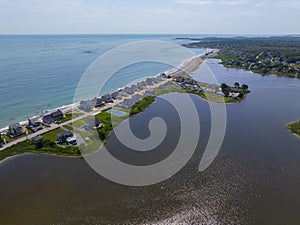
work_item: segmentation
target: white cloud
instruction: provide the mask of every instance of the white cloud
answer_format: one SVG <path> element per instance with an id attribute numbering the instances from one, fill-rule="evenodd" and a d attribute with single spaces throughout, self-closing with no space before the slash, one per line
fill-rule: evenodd
<path id="1" fill-rule="evenodd" d="M 227 1 L 222 1 L 221 4 L 229 5 L 233 6 L 238 5 L 246 5 L 250 3 L 249 1 L 239 0 L 231 0 Z"/>
<path id="2" fill-rule="evenodd" d="M 211 0 L 173 0 L 177 3 L 184 4 L 197 5 L 202 6 L 209 5 L 215 3 Z"/>
<path id="3" fill-rule="evenodd" d="M 300 1 L 298 0 L 290 0 L 288 1 L 279 0 L 272 2 L 271 6 L 272 4 L 274 7 L 283 8 L 299 8 L 300 6 Z"/>
<path id="4" fill-rule="evenodd" d="M 245 0 L 174 0 L 174 2 L 182 4 L 196 5 L 200 6 L 213 5 L 217 5 L 232 6 L 253 5 L 251 6 L 259 7 L 265 4 L 260 0 L 261 1 L 251 0 L 253 1 Z"/>
<path id="5" fill-rule="evenodd" d="M 0 0 L 0 7 L 3 6 L 7 9 L 11 9 L 15 10 L 20 9 L 24 11 L 39 12 L 79 12 L 88 10 L 97 11 L 101 11 L 108 8 L 110 4 L 110 0 L 53 0 L 49 1 L 45 0 L 16 0 L 14 1 Z"/>
<path id="6" fill-rule="evenodd" d="M 254 4 L 255 7 L 260 7 L 265 5 L 265 2 L 261 2 L 263 1 L 255 3 Z"/>

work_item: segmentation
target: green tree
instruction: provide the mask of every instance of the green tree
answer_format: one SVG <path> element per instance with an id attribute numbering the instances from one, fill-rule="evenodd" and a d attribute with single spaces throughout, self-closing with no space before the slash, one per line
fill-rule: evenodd
<path id="1" fill-rule="evenodd" d="M 234 83 L 235 88 L 240 88 L 240 84 L 237 82 Z"/>
<path id="2" fill-rule="evenodd" d="M 247 90 L 249 89 L 249 86 L 247 84 L 243 84 L 242 87 L 242 89 Z"/>
<path id="3" fill-rule="evenodd" d="M 222 83 L 221 86 L 222 89 L 228 89 L 229 87 L 226 83 Z"/>
<path id="4" fill-rule="evenodd" d="M 227 89 L 223 89 L 222 92 L 224 93 L 225 97 L 228 97 L 229 95 L 229 90 Z"/>

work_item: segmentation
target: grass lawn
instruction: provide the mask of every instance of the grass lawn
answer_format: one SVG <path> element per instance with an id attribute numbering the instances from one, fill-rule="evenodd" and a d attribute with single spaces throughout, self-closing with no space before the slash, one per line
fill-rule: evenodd
<path id="1" fill-rule="evenodd" d="M 144 111 L 148 107 L 156 100 L 156 96 L 150 96 L 148 97 L 144 97 L 141 102 L 137 103 L 130 109 L 120 108 L 119 110 L 128 113 L 122 116 L 111 114 L 108 109 L 96 115 L 97 118 L 104 124 L 103 128 L 99 129 L 93 133 L 91 132 L 77 129 L 83 127 L 86 121 L 94 117 L 90 116 L 70 124 L 63 126 L 69 130 L 73 130 L 73 126 L 75 129 L 75 133 L 77 133 L 86 141 L 87 145 L 85 146 L 80 146 L 80 149 L 83 150 L 83 154 L 93 152 L 99 149 L 100 145 L 99 138 L 103 142 L 107 140 L 114 127 L 118 125 L 129 117 Z M 0 160 L 4 159 L 7 157 L 28 152 L 35 153 L 43 153 L 70 156 L 81 156 L 81 154 L 78 147 L 70 146 L 59 146 L 55 144 L 58 134 L 66 131 L 61 128 L 57 128 L 42 135 L 44 139 L 41 143 L 34 143 L 30 140 L 27 140 L 4 150 L 0 152 Z M 179 87 L 167 86 L 164 90 L 160 89 L 156 89 L 157 95 L 173 92 L 196 94 L 200 97 L 214 102 L 221 103 L 238 102 L 244 99 L 246 95 L 242 98 L 228 98 L 212 93 L 201 93 L 188 91 Z M 300 134 L 300 121 L 288 125 L 288 128 L 295 133 Z M 60 123 L 73 119 L 72 114 L 66 114 L 64 119 L 61 120 Z M 6 135 L 2 136 L 8 141 L 13 140 Z M 79 116 L 83 114 L 79 113 L 76 115 Z"/>
<path id="2" fill-rule="evenodd" d="M 1 135 L 4 137 L 2 138 L 6 138 L 4 139 L 8 142 L 6 143 L 13 141 L 22 137 L 26 136 L 26 135 L 25 131 L 24 133 L 20 135 L 13 138 L 12 138 L 5 134 Z M 28 134 L 30 134 L 33 132 L 30 133 L 29 131 Z"/>
<path id="3" fill-rule="evenodd" d="M 48 154 L 52 154 L 66 156 L 74 156 L 78 157 L 82 155 L 81 154 L 78 148 L 78 147 L 69 146 L 63 147 L 61 147 L 50 141 L 46 141 L 46 140 L 39 144 L 35 144 L 30 140 L 26 140 L 10 147 L 4 150 L 0 151 L 0 161 L 6 158 L 17 155 L 25 153 L 31 153 Z"/>
<path id="4" fill-rule="evenodd" d="M 212 102 L 219 103 L 234 103 L 239 102 L 245 99 L 246 95 L 245 94 L 243 98 L 235 98 L 225 97 L 218 95 L 214 93 L 210 93 L 206 92 L 202 94 L 201 93 L 201 97 L 202 97 L 207 100 Z"/>
<path id="5" fill-rule="evenodd" d="M 75 114 L 70 113 L 69 114 L 65 114 L 64 117 L 65 118 L 63 118 L 57 122 L 58 124 L 63 123 L 67 121 L 72 120 L 72 119 L 80 116 L 84 114 L 80 113 L 73 113 Z"/>
<path id="6" fill-rule="evenodd" d="M 70 125 L 64 125 L 63 127 L 71 131 L 73 130 L 73 127 Z"/>
<path id="7" fill-rule="evenodd" d="M 55 142 L 57 141 L 57 136 L 60 132 L 61 133 L 66 131 L 61 128 L 57 128 L 53 130 L 46 133 L 42 135 L 44 139 L 49 140 Z"/>

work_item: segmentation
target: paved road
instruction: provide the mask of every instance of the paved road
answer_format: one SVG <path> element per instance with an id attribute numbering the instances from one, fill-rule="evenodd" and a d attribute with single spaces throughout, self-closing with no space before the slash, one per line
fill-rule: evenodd
<path id="1" fill-rule="evenodd" d="M 14 145 L 18 143 L 37 136 L 42 135 L 59 127 L 70 124 L 71 123 L 80 120 L 89 116 L 95 115 L 101 112 L 102 111 L 107 109 L 113 106 L 113 103 L 109 103 L 109 104 L 99 109 L 95 110 L 91 112 L 85 113 L 81 116 L 74 118 L 73 119 L 60 124 L 54 125 L 53 125 L 50 127 L 45 128 L 35 133 L 19 138 L 8 143 L 3 146 L 0 150 L 1 151 Z"/>
<path id="2" fill-rule="evenodd" d="M 57 128 L 83 119 L 89 116 L 94 116 L 105 110 L 121 103 L 126 97 L 123 98 L 118 100 L 113 101 L 115 102 L 113 103 L 109 103 L 106 105 L 98 109 L 96 109 L 90 112 L 83 112 L 85 113 L 81 116 L 74 118 L 73 119 L 60 124 L 56 124 L 51 126 L 52 127 L 45 128 L 35 133 L 19 138 L 8 143 L 3 146 L 0 150 L 1 151 L 12 146 L 16 144 L 24 141 L 28 139 L 32 139 L 32 138 L 37 136 L 42 135 Z M 150 89 L 151 88 L 156 88 L 163 84 L 167 83 L 170 80 L 168 79 L 153 85 L 147 87 Z M 135 93 L 142 94 L 140 95 L 144 94 L 146 89 Z"/>

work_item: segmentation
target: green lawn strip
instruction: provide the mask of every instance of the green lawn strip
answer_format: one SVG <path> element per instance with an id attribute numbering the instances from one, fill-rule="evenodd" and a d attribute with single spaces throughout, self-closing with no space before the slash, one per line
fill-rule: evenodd
<path id="1" fill-rule="evenodd" d="M 79 148 L 72 146 L 59 146 L 55 144 L 58 134 L 65 131 L 61 128 L 57 128 L 42 135 L 44 139 L 41 143 L 34 143 L 30 140 L 24 141 L 4 150 L 0 151 L 0 161 L 8 157 L 24 153 L 38 153 L 55 154 L 65 156 L 81 156 Z M 75 129 L 75 133 L 78 133 L 86 141 L 87 145 L 80 147 L 84 154 L 94 152 L 99 149 L 101 142 L 97 141 L 99 137 L 102 142 L 108 139 L 109 136 L 113 129 L 113 126 L 116 126 L 128 118 L 128 114 L 123 116 L 112 115 L 107 109 L 96 115 L 96 116 L 105 126 L 93 133 L 86 131 Z M 166 86 L 165 90 L 157 89 L 157 95 L 166 94 L 172 92 L 187 93 L 196 94 L 201 97 L 210 100 L 217 102 L 227 102 L 236 102 L 243 99 L 238 99 L 228 98 L 217 95 L 214 93 L 195 93 L 178 87 L 170 86 Z M 137 103 L 129 110 L 124 108 L 120 108 L 121 111 L 128 112 L 130 117 L 143 111 L 156 100 L 156 96 L 150 96 L 148 97 L 144 97 L 141 102 Z M 82 128 L 87 120 L 91 119 L 94 116 L 90 116 L 83 119 L 64 126 L 64 127 L 72 131 L 72 127 L 78 128 Z M 296 130 L 300 133 L 300 122 L 299 122 L 296 129 L 296 125 L 291 124 L 291 130 Z M 10 138 L 3 135 L 6 139 L 11 140 Z"/>
<path id="2" fill-rule="evenodd" d="M 248 93 L 250 93 L 250 91 L 248 90 L 246 90 L 244 95 L 241 99 L 241 97 L 235 98 L 226 97 L 219 95 L 215 93 L 203 92 L 191 91 L 187 89 L 184 89 L 180 87 L 174 87 L 170 85 L 166 86 L 165 85 L 166 89 L 164 90 L 157 88 L 156 91 L 157 95 L 160 95 L 169 93 L 174 92 L 181 93 L 185 93 L 197 95 L 206 100 L 217 103 L 234 103 L 239 102 L 245 99 Z"/>
<path id="3" fill-rule="evenodd" d="M 22 137 L 25 137 L 26 135 L 25 131 L 24 133 L 18 136 L 12 138 L 5 134 L 3 134 L 3 139 L 4 137 L 7 143 L 8 143 L 12 141 L 16 140 Z M 28 134 L 31 134 L 33 132 L 29 133 L 28 131 Z"/>
<path id="4" fill-rule="evenodd" d="M 70 114 L 66 114 L 65 113 L 64 118 L 63 118 L 60 120 L 56 122 L 59 124 L 72 120 L 72 119 L 80 116 L 84 114 L 81 113 L 68 113 Z"/>
<path id="5" fill-rule="evenodd" d="M 67 129 L 71 131 L 73 130 L 73 127 L 70 125 L 65 125 L 63 126 L 66 130 Z"/>
<path id="6" fill-rule="evenodd" d="M 144 97 L 141 102 L 139 102 L 135 104 L 134 105 L 131 110 L 129 114 L 131 116 L 136 114 L 140 114 L 138 113 L 142 112 L 154 102 L 156 98 L 156 96 L 147 96 L 149 97 Z"/>
<path id="7" fill-rule="evenodd" d="M 77 147 L 70 146 L 62 147 L 58 146 L 53 142 L 45 140 L 37 144 L 34 143 L 30 140 L 26 140 L 10 147 L 4 150 L 0 151 L 0 161 L 6 158 L 17 155 L 25 153 L 29 153 L 48 154 L 53 154 L 65 156 L 74 156 L 78 157 L 82 155 Z"/>
<path id="8" fill-rule="evenodd" d="M 57 136 L 60 132 L 61 133 L 66 131 L 61 128 L 57 128 L 53 130 L 46 133 L 42 135 L 44 139 L 52 141 L 52 142 L 56 142 L 57 140 Z"/>

